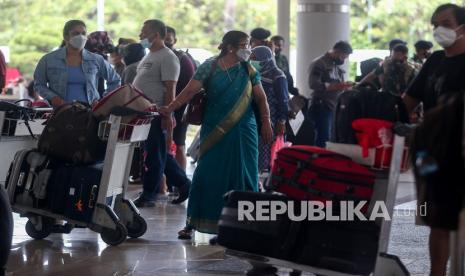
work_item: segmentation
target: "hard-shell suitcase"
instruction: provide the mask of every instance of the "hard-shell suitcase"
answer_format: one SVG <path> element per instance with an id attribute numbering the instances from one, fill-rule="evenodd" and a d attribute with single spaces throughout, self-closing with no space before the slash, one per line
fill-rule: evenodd
<path id="1" fill-rule="evenodd" d="M 354 205 L 362 201 L 370 201 L 373 191 L 373 187 L 375 180 L 375 174 L 367 168 L 354 162 L 349 158 L 344 156 L 321 148 L 310 146 L 293 146 L 281 149 L 276 156 L 278 156 L 272 169 L 271 183 L 271 187 L 275 190 L 297 200 L 332 201 L 333 206 L 338 204 L 341 201 L 354 201 Z M 368 204 L 361 210 L 366 211 Z"/>
<path id="2" fill-rule="evenodd" d="M 47 209 L 54 213 L 63 215 L 66 207 L 66 198 L 68 188 L 68 184 L 71 178 L 72 169 L 66 164 L 59 164 L 52 173 L 50 180 L 48 184 L 47 191 L 48 196 L 46 200 L 47 202 Z"/>
<path id="3" fill-rule="evenodd" d="M 65 197 L 65 203 L 64 214 L 66 218 L 84 222 L 90 222 L 92 218 L 93 213 L 98 194 L 102 172 L 102 166 L 98 165 L 93 166 L 75 166 L 62 168 L 70 171 L 66 173 L 70 178 L 67 183 Z"/>
<path id="4" fill-rule="evenodd" d="M 230 249 L 268 256 L 283 259 L 290 260 L 300 226 L 300 222 L 291 222 L 287 213 L 278 215 L 273 219 L 261 221 L 240 221 L 239 212 L 239 205 L 241 201 L 256 206 L 259 201 L 269 203 L 268 207 L 274 202 L 284 203 L 287 207 L 288 198 L 284 196 L 276 194 L 254 192 L 232 191 L 225 196 L 226 201 L 219 221 L 218 238 L 218 244 Z M 256 209 L 252 213 L 253 219 L 257 218 Z M 299 204 L 295 204 L 297 208 L 301 206 Z"/>
<path id="5" fill-rule="evenodd" d="M 380 230 L 378 226 L 372 221 L 304 221 L 295 250 L 296 256 L 295 261 L 302 264 L 354 274 L 369 275 L 374 269 L 378 247 L 379 234 Z"/>

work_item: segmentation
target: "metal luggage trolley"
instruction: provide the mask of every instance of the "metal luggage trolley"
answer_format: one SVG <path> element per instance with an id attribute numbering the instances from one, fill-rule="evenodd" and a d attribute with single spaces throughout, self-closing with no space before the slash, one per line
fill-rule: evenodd
<path id="1" fill-rule="evenodd" d="M 405 138 L 400 134 L 396 134 L 393 142 L 391 165 L 388 171 L 375 170 L 376 176 L 373 198 L 368 209 L 370 213 L 376 200 L 384 200 L 388 212 L 391 219 L 393 218 L 396 193 L 398 184 L 399 176 L 405 161 Z M 288 268 L 293 270 L 289 275 L 299 275 L 303 272 L 310 272 L 317 275 L 338 276 L 347 276 L 360 275 L 340 272 L 328 269 L 309 266 L 292 262 L 244 252 L 234 250 L 226 249 L 225 253 L 227 256 L 239 258 L 248 262 L 253 266 L 254 270 L 262 271 L 267 268 L 275 266 Z M 410 275 L 408 271 L 397 256 L 388 254 L 387 252 L 389 243 L 391 225 L 391 221 L 380 219 L 377 221 L 380 226 L 380 230 L 378 250 L 373 276 L 383 276 L 387 275 L 394 276 L 399 276 Z M 256 275 L 252 273 L 249 275 Z"/>
<path id="2" fill-rule="evenodd" d="M 157 113 L 145 113 L 144 117 L 127 123 L 122 123 L 122 116 L 110 115 L 109 120 L 100 122 L 98 133 L 100 139 L 107 141 L 107 145 L 100 184 L 96 197 L 91 199 L 94 203 L 93 215 L 90 222 L 76 221 L 59 214 L 53 213 L 47 210 L 23 206 L 13 205 L 12 210 L 29 219 L 26 225 L 26 231 L 32 238 L 42 239 L 53 233 L 70 233 L 73 228 L 88 228 L 99 233 L 103 241 L 110 245 L 118 245 L 125 241 L 127 237 L 137 238 L 145 234 L 147 227 L 146 222 L 134 204 L 130 199 L 125 198 L 134 148 L 140 142 L 147 139 L 150 128 L 150 122 Z M 67 221 L 64 225 L 55 225 L 56 220 Z"/>
<path id="3" fill-rule="evenodd" d="M 1 154 L 0 161 L 0 183 L 5 180 L 11 161 L 17 151 L 28 148 L 33 148 L 37 146 L 37 140 L 31 135 L 40 135 L 42 132 L 44 127 L 43 123 L 46 121 L 46 117 L 52 112 L 52 108 L 30 108 L 28 112 L 28 121 L 32 134 L 29 131 L 25 121 L 23 117 L 13 118 L 8 118 L 5 111 L 0 111 L 0 150 Z"/>

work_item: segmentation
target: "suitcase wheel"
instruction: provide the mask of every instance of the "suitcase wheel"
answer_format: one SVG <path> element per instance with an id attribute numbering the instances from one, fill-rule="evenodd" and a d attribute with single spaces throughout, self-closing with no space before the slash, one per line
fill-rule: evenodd
<path id="1" fill-rule="evenodd" d="M 103 241 L 108 244 L 111 245 L 115 246 L 120 244 L 125 241 L 128 234 L 128 231 L 124 225 L 117 221 L 116 225 L 116 229 L 104 228 L 103 229 L 100 235 Z"/>
<path id="2" fill-rule="evenodd" d="M 133 238 L 138 238 L 142 236 L 146 233 L 147 229 L 147 224 L 145 220 L 142 216 L 138 215 L 134 215 L 132 223 L 128 223 L 127 226 L 128 237 Z"/>
<path id="3" fill-rule="evenodd" d="M 32 238 L 38 240 L 44 239 L 50 235 L 52 227 L 52 225 L 49 221 L 44 218 L 43 217 L 42 224 L 42 228 L 41 230 L 37 230 L 33 223 L 29 220 L 26 224 L 25 229 L 27 234 Z"/>

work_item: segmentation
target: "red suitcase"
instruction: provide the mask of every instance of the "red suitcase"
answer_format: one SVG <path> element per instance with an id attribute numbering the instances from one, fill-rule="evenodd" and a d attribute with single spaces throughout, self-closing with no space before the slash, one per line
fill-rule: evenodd
<path id="1" fill-rule="evenodd" d="M 339 202 L 342 201 L 353 201 L 357 202 L 370 200 L 373 192 L 373 187 L 375 180 L 375 174 L 367 168 L 354 162 L 349 158 L 340 154 L 329 151 L 322 148 L 310 146 L 293 146 L 282 149 L 278 152 L 274 167 L 272 168 L 271 187 L 276 191 L 298 200 L 327 201 Z M 361 211 L 366 212 L 368 204 Z"/>

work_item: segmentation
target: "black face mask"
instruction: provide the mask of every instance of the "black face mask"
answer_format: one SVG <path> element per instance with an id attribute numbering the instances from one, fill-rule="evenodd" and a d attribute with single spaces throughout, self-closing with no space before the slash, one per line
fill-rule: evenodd
<path id="1" fill-rule="evenodd" d="M 275 49 L 275 55 L 278 56 L 281 54 L 282 50 L 280 49 Z"/>
<path id="2" fill-rule="evenodd" d="M 171 49 L 173 48 L 173 44 L 170 44 L 165 42 L 165 46 Z"/>
<path id="3" fill-rule="evenodd" d="M 338 58 L 337 58 L 335 59 L 334 60 L 334 64 L 338 66 L 343 65 L 344 64 L 344 60 L 342 60 Z"/>

